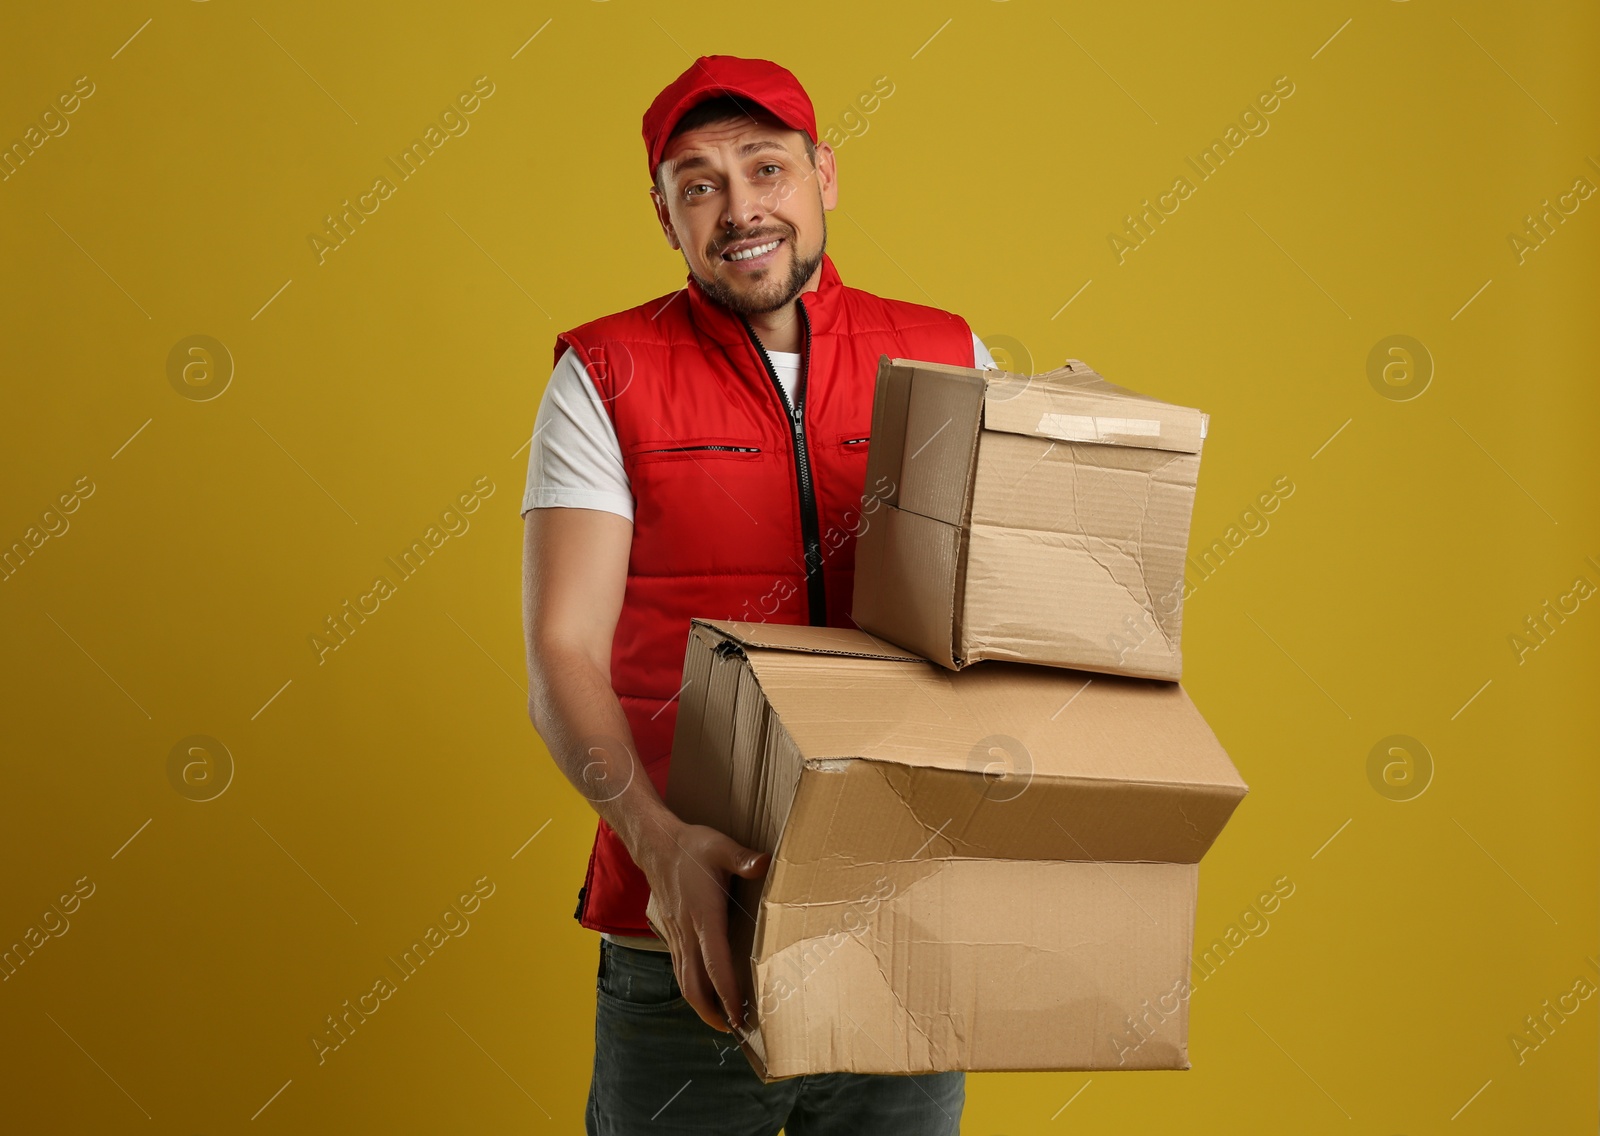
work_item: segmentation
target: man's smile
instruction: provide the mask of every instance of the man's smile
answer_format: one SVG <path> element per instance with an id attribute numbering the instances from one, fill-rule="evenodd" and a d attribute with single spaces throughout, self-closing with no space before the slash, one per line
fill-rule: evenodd
<path id="1" fill-rule="evenodd" d="M 785 238 L 777 237 L 736 242 L 724 249 L 720 255 L 724 262 L 734 264 L 747 271 L 767 267 L 779 249 L 784 244 Z"/>

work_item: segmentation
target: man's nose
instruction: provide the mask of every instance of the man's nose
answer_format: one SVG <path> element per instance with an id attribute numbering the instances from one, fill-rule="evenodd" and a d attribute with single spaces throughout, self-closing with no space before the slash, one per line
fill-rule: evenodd
<path id="1" fill-rule="evenodd" d="M 740 232 L 750 231 L 763 222 L 772 204 L 762 199 L 755 187 L 743 179 L 739 179 L 730 184 L 727 210 L 724 217 L 724 225 Z"/>

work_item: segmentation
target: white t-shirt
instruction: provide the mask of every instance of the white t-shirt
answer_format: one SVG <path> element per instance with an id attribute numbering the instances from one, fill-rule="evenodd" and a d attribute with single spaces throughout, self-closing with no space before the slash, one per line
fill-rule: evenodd
<path id="1" fill-rule="evenodd" d="M 540 507 L 574 507 L 609 511 L 633 520 L 634 501 L 613 424 L 576 352 L 569 347 L 558 361 L 540 403 L 530 447 L 528 471 L 521 512 Z M 801 353 L 767 351 L 787 397 L 793 401 L 801 363 Z M 622 946 L 668 952 L 669 948 L 660 939 L 602 933 L 602 938 Z M 997 367 L 979 336 L 973 336 L 976 367 L 989 369 Z"/>
<path id="2" fill-rule="evenodd" d="M 556 365 L 540 403 L 531 444 L 522 512 L 538 507 L 574 507 L 611 511 L 632 521 L 634 502 L 614 427 L 589 376 L 573 349 L 567 348 Z M 792 403 L 801 363 L 801 353 L 768 351 L 773 367 Z M 978 336 L 973 336 L 976 367 L 992 369 L 997 365 Z"/>

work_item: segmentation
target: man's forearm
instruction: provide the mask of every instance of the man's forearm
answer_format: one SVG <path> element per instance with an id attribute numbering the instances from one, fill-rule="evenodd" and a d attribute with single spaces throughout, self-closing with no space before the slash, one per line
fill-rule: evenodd
<path id="1" fill-rule="evenodd" d="M 605 674 L 584 654 L 556 649 L 541 651 L 530 694 L 530 716 L 559 768 L 621 839 L 642 869 L 662 842 L 671 840 L 681 823 L 661 799 L 638 756 L 624 711 Z"/>

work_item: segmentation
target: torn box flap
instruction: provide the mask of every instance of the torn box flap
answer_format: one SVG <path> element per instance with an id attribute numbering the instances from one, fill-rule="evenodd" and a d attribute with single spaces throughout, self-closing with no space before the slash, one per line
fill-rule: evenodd
<path id="1" fill-rule="evenodd" d="M 1079 360 L 1070 360 L 1062 368 L 1029 377 L 987 372 L 982 423 L 986 429 L 1066 441 L 1111 444 L 1198 454 L 1205 436 L 1209 416 L 1199 410 L 1153 399 L 1107 381 Z"/>

